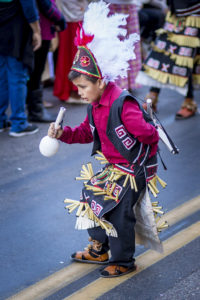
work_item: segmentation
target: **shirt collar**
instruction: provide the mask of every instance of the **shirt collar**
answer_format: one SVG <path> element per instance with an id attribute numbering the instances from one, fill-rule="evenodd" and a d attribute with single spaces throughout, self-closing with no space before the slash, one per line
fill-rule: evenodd
<path id="1" fill-rule="evenodd" d="M 116 88 L 116 86 L 113 82 L 109 82 L 106 87 L 99 101 L 98 102 L 94 102 L 94 104 L 92 105 L 96 106 L 100 105 L 108 107 L 109 105 L 110 100 L 112 92 L 113 92 L 114 88 Z"/>

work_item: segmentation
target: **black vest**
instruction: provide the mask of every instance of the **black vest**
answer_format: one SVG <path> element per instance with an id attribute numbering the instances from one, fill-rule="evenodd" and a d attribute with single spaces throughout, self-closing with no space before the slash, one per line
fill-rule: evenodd
<path id="1" fill-rule="evenodd" d="M 121 115 L 124 101 L 127 97 L 137 102 L 139 106 L 143 113 L 143 116 L 146 122 L 150 123 L 153 125 L 152 121 L 149 116 L 134 97 L 126 91 L 123 91 L 117 99 L 113 103 L 111 107 L 108 120 L 106 133 L 109 139 L 114 146 L 125 159 L 131 163 L 135 163 L 140 165 L 143 165 L 148 158 L 150 151 L 150 146 L 142 143 L 138 141 L 138 139 L 128 132 L 124 126 L 121 120 Z M 93 134 L 94 142 L 92 153 L 93 156 L 97 150 L 101 151 L 101 145 L 98 133 L 96 128 L 94 122 L 92 114 L 92 107 L 91 103 L 88 107 L 88 116 L 91 128 Z"/>

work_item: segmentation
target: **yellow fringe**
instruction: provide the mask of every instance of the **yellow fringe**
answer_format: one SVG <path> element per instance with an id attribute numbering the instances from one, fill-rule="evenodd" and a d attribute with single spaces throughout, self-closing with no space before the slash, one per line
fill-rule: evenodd
<path id="1" fill-rule="evenodd" d="M 182 56 L 181 56 L 177 54 L 172 54 L 168 51 L 160 49 L 155 45 L 154 46 L 153 44 L 152 49 L 157 52 L 162 53 L 167 56 L 170 56 L 170 59 L 175 60 L 175 63 L 180 66 L 184 66 L 188 67 L 192 69 L 194 65 L 195 61 L 196 60 L 190 57 Z"/>
<path id="2" fill-rule="evenodd" d="M 157 225 L 157 231 L 160 232 L 164 229 L 168 227 L 168 225 L 166 221 L 160 224 L 158 224 L 159 220 L 160 220 L 160 216 L 157 215 L 163 215 L 164 213 L 161 206 L 157 206 L 159 205 L 158 201 L 154 202 L 151 202 L 155 220 Z M 158 181 L 160 185 L 164 188 L 167 186 L 166 182 L 161 179 L 157 174 L 153 179 L 149 181 L 147 185 L 148 185 L 149 189 L 155 198 L 159 192 L 157 185 Z"/>
<path id="3" fill-rule="evenodd" d="M 157 70 L 154 69 L 146 65 L 144 65 L 145 71 L 147 74 L 156 80 L 164 84 L 169 83 L 180 87 L 184 87 L 188 80 L 188 78 L 183 77 L 175 75 L 174 75 Z"/>
<path id="4" fill-rule="evenodd" d="M 105 156 L 104 156 L 102 152 L 98 151 L 96 151 L 99 156 L 95 155 L 95 159 L 100 161 L 101 164 L 107 164 L 108 162 L 108 161 Z"/>
<path id="5" fill-rule="evenodd" d="M 178 17 L 174 16 L 176 15 L 171 15 L 171 14 L 169 11 L 166 16 L 166 21 L 168 21 L 170 23 L 174 24 L 176 26 L 178 20 L 182 20 L 184 23 L 184 27 L 187 26 L 185 27 L 189 26 L 193 27 L 200 28 L 200 18 L 197 16 Z"/>
<path id="6" fill-rule="evenodd" d="M 111 232 L 112 226 L 106 222 L 99 219 L 93 212 L 88 203 L 84 203 L 76 200 L 69 199 L 65 199 L 63 202 L 69 204 L 64 207 L 69 210 L 67 212 L 72 213 L 77 208 L 76 217 L 83 216 L 81 217 L 87 216 L 87 218 L 95 222 L 109 233 Z M 111 200 L 118 201 L 119 191 L 118 191 L 116 196 L 113 196 L 113 192 L 116 186 L 115 182 L 108 184 L 106 190 L 102 190 L 102 189 L 98 187 L 85 184 L 86 189 L 91 190 L 97 195 L 105 195 L 104 200 Z M 148 182 L 148 187 L 155 198 L 159 192 L 157 186 L 158 181 L 163 188 L 167 185 L 161 178 L 156 175 L 153 179 Z M 158 223 L 159 219 L 158 215 L 162 215 L 164 213 L 161 206 L 158 206 L 158 201 L 152 202 L 152 207 L 156 223 Z M 130 182 L 131 188 L 134 188 L 137 192 L 137 188 L 135 178 L 129 174 L 126 174 L 126 178 L 124 183 L 126 186 L 128 179 Z M 165 222 L 156 227 L 159 232 L 168 226 L 166 222 Z M 116 171 L 121 173 L 120 169 Z M 87 169 L 83 168 L 85 171 Z"/>
<path id="7" fill-rule="evenodd" d="M 76 177 L 76 180 L 90 180 L 94 175 L 94 174 L 93 170 L 92 165 L 91 163 L 87 163 L 86 167 L 85 165 L 82 165 L 82 168 L 80 172 L 80 177 Z"/>
<path id="8" fill-rule="evenodd" d="M 101 188 L 96 186 L 92 186 L 87 184 L 85 184 L 85 188 L 88 190 L 92 190 L 94 192 L 100 192 L 105 191 Z"/>
<path id="9" fill-rule="evenodd" d="M 112 196 L 116 186 L 116 182 L 121 176 L 125 176 L 125 178 L 123 186 L 125 187 L 129 180 L 131 188 L 137 192 L 138 191 L 136 183 L 134 176 L 116 168 L 115 169 L 112 165 L 107 168 L 106 172 L 111 173 L 108 179 L 109 183 L 105 190 L 97 186 L 91 186 L 85 183 L 85 189 L 93 191 L 94 195 L 105 195 L 103 200 L 113 200 L 117 202 L 119 196 L 119 192 L 118 190 L 115 196 Z M 76 217 L 84 216 L 98 224 L 101 228 L 106 230 L 109 235 L 114 227 L 112 225 L 99 219 L 93 212 L 88 203 L 84 203 L 76 200 L 69 199 L 65 199 L 63 202 L 69 204 L 64 207 L 69 210 L 67 212 L 72 213 L 77 208 Z M 91 162 L 86 165 L 82 165 L 81 176 L 76 178 L 78 180 L 90 180 L 94 175 Z M 156 175 L 153 179 L 148 182 L 148 186 L 155 198 L 159 192 L 157 186 L 157 182 L 159 182 L 163 188 L 167 184 L 160 178 Z M 152 207 L 154 216 L 157 223 L 160 218 L 157 216 L 163 214 L 162 207 L 158 205 L 157 201 L 152 203 Z M 99 156 L 95 158 L 101 162 L 105 161 L 108 162 L 102 153 L 98 151 Z M 168 226 L 165 222 L 158 226 L 157 227 L 158 231 L 160 231 Z"/>
<path id="10" fill-rule="evenodd" d="M 178 18 L 174 15 L 170 13 L 172 12 L 169 11 L 166 16 L 166 19 L 165 20 L 170 23 L 174 23 L 172 24 L 176 25 Z"/>
<path id="11" fill-rule="evenodd" d="M 157 187 L 157 182 L 159 182 L 162 187 L 165 188 L 167 184 L 165 183 L 167 182 L 163 181 L 160 177 L 159 178 L 157 174 L 154 178 L 149 181 L 147 185 L 149 188 L 154 197 L 157 198 L 157 193 L 158 195 L 159 191 Z M 155 203 L 154 201 L 154 205 L 156 208 L 158 203 L 156 201 Z"/>
<path id="12" fill-rule="evenodd" d="M 168 40 L 177 44 L 181 46 L 186 46 L 195 48 L 200 46 L 200 41 L 199 37 L 197 37 L 187 36 L 182 34 L 178 34 L 172 33 L 162 28 L 161 28 L 156 31 L 157 36 L 162 34 L 167 33 L 168 37 Z M 169 12 L 168 12 L 166 17 L 166 21 L 173 24 L 175 27 L 180 19 L 183 23 L 183 26 L 190 26 L 200 28 L 200 18 L 198 17 L 191 16 L 183 18 L 178 18 L 174 15 L 170 15 L 172 14 Z"/>
<path id="13" fill-rule="evenodd" d="M 157 175 L 151 180 L 154 180 L 157 182 L 157 180 L 164 189 L 167 185 L 168 184 Z M 154 178 L 155 178 L 156 179 L 154 179 Z"/>
<path id="14" fill-rule="evenodd" d="M 168 228 L 169 226 L 166 220 L 165 222 L 164 222 L 157 226 L 157 231 L 160 232 L 164 229 Z"/>
<path id="15" fill-rule="evenodd" d="M 200 55 L 196 55 L 194 59 L 194 64 L 199 64 L 200 66 Z"/>
<path id="16" fill-rule="evenodd" d="M 124 175 L 126 175 L 123 185 L 124 188 L 127 184 L 128 183 L 128 179 L 129 180 L 131 188 L 132 190 L 133 188 L 136 192 L 138 191 L 136 183 L 134 176 L 133 176 L 130 174 L 125 173 Z"/>
<path id="17" fill-rule="evenodd" d="M 195 37 L 183 35 L 178 34 L 168 33 L 168 41 L 169 39 L 172 43 L 173 42 L 178 45 L 183 46 L 191 47 L 193 48 L 200 47 L 200 41 L 199 37 Z"/>
<path id="18" fill-rule="evenodd" d="M 83 203 L 79 201 L 70 199 L 66 199 L 65 198 L 64 203 L 70 203 L 70 205 L 68 205 L 64 208 L 68 209 L 68 212 L 71 213 L 75 208 L 78 208 L 76 215 L 77 217 L 82 216 L 82 217 L 86 215 L 87 215 L 88 219 L 89 219 L 95 222 L 101 226 L 101 228 L 106 230 L 109 234 L 111 231 L 113 226 L 110 224 L 101 220 L 97 217 L 95 215 L 90 207 L 87 203 Z M 71 208 L 73 204 L 73 210 Z"/>
<path id="19" fill-rule="evenodd" d="M 160 28 L 155 31 L 157 36 L 159 36 L 168 32 L 164 29 L 162 28 Z"/>
<path id="20" fill-rule="evenodd" d="M 200 73 L 199 75 L 195 74 L 192 75 L 193 81 L 193 83 L 197 85 L 200 85 Z"/>
<path id="21" fill-rule="evenodd" d="M 194 63 L 194 59 L 190 57 L 181 56 L 176 54 L 171 54 L 170 57 L 171 59 L 175 60 L 175 63 L 180 66 L 183 66 L 188 67 L 192 69 L 193 69 Z"/>
<path id="22" fill-rule="evenodd" d="M 199 28 L 200 28 L 200 20 L 199 16 L 190 16 L 186 18 L 186 20 L 185 25 L 188 26 Z"/>

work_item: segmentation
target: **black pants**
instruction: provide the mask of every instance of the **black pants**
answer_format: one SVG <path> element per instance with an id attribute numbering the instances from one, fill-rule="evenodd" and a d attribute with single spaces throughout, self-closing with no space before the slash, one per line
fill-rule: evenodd
<path id="1" fill-rule="evenodd" d="M 144 188 L 146 183 L 145 178 L 143 171 L 141 172 L 143 173 L 136 177 L 136 183 L 138 188 L 138 192 L 135 192 L 129 188 L 123 199 L 121 201 L 114 209 L 105 215 L 106 220 L 112 223 L 117 231 L 118 235 L 117 239 L 116 237 L 107 236 L 104 230 L 100 227 L 96 227 L 88 230 L 89 235 L 94 239 L 99 241 L 99 242 L 103 243 L 103 247 L 106 252 L 109 248 L 111 252 L 110 264 L 114 264 L 121 265 L 127 267 L 133 267 L 135 259 L 133 258 L 135 250 L 135 235 L 134 228 L 136 220 L 133 210 L 133 207 L 137 201 L 141 192 Z"/>
<path id="2" fill-rule="evenodd" d="M 151 37 L 152 40 L 154 40 L 156 36 L 155 31 L 156 30 L 162 27 L 164 23 L 165 17 L 164 13 L 159 9 L 155 8 L 142 8 L 143 9 L 140 9 L 138 15 L 139 13 L 140 32 L 142 38 L 146 39 Z"/>
<path id="3" fill-rule="evenodd" d="M 41 47 L 37 50 L 35 51 L 34 58 L 35 63 L 34 64 L 34 69 L 30 77 L 30 79 L 28 83 L 28 89 L 29 93 L 31 91 L 40 89 L 41 85 L 41 80 L 42 74 L 44 70 L 47 57 L 50 46 L 50 40 L 43 40 L 42 43 Z"/>

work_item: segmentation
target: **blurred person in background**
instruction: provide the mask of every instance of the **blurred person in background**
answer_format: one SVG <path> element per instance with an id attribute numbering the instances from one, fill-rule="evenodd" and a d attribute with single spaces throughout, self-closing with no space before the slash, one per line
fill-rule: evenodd
<path id="1" fill-rule="evenodd" d="M 111 14 L 118 13 L 126 14 L 128 15 L 126 28 L 127 30 L 127 34 L 126 39 L 131 33 L 136 33 L 140 34 L 139 22 L 138 17 L 138 11 L 137 6 L 140 1 L 134 0 L 103 0 L 107 3 L 110 3 L 109 9 Z M 137 88 L 141 86 L 141 85 L 135 82 L 136 77 L 141 68 L 142 64 L 141 59 L 141 48 L 140 43 L 136 43 L 134 51 L 136 56 L 136 60 L 131 60 L 129 64 L 131 66 L 130 67 L 127 73 L 128 73 L 127 78 L 119 78 L 116 82 L 116 83 L 120 88 L 129 90 L 131 92 Z"/>
<path id="2" fill-rule="evenodd" d="M 200 88 L 200 3 L 196 0 L 168 0 L 169 12 L 167 13 L 164 26 L 158 31 L 158 35 L 152 46 L 151 51 L 144 62 L 143 71 L 138 74 L 137 81 L 146 85 L 150 85 L 151 87 L 150 91 L 146 98 L 151 98 L 153 103 L 153 109 L 157 111 L 157 103 L 160 90 L 161 87 L 174 89 L 185 97 L 180 109 L 176 114 L 176 119 L 186 119 L 195 115 L 197 109 L 197 105 L 194 100 L 193 91 L 194 87 Z"/>
<path id="3" fill-rule="evenodd" d="M 139 11 L 138 12 L 139 16 L 140 32 L 141 37 L 142 57 L 142 61 L 146 58 L 149 48 L 150 50 L 150 45 L 153 40 L 155 40 L 156 36 L 156 30 L 160 28 L 164 25 L 165 18 L 168 8 L 166 4 L 166 0 L 146 0 L 142 1 L 141 2 L 141 7 L 139 7 Z"/>
<path id="4" fill-rule="evenodd" d="M 25 106 L 27 91 L 27 81 L 30 73 L 33 69 L 34 55 L 33 51 L 36 51 L 41 45 L 41 36 L 37 10 L 35 1 L 33 0 L 25 1 L 27 0 L 0 0 L 0 70 L 0 132 L 1 132 L 11 127 L 9 134 L 10 136 L 17 137 L 36 133 L 38 130 L 37 126 L 29 124 L 27 120 L 27 116 L 25 112 Z M 6 112 L 10 102 L 11 114 L 9 120 L 6 113 Z"/>
<path id="5" fill-rule="evenodd" d="M 29 120 L 33 122 L 53 122 L 56 117 L 49 114 L 44 107 L 43 102 L 43 91 L 41 83 L 41 79 L 44 69 L 51 41 L 55 35 L 55 31 L 63 31 L 66 27 L 66 22 L 64 17 L 58 9 L 55 4 L 55 0 L 37 0 L 38 10 L 39 8 L 40 28 L 41 26 L 42 43 L 41 47 L 34 53 L 35 62 L 34 63 L 34 69 L 32 73 L 28 82 L 28 91 L 27 100 L 28 116 Z"/>
<path id="6" fill-rule="evenodd" d="M 54 86 L 54 95 L 58 97 L 59 99 L 64 101 L 68 101 L 69 97 L 72 96 L 78 98 L 77 89 L 68 79 L 68 74 L 70 70 L 73 60 L 77 50 L 77 48 L 74 44 L 74 40 L 78 26 L 78 25 L 83 19 L 84 12 L 88 5 L 88 1 L 84 0 L 57 0 L 56 2 L 59 8 L 64 16 L 66 20 L 68 25 L 66 29 L 59 33 L 59 44 L 57 60 L 56 65 L 55 79 Z"/>

